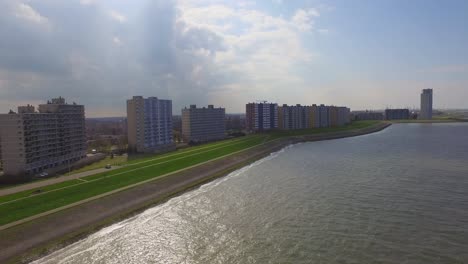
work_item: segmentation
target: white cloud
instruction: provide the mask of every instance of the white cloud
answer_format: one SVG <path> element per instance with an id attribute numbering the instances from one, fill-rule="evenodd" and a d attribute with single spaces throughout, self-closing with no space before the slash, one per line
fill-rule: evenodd
<path id="1" fill-rule="evenodd" d="M 127 21 L 127 17 L 114 10 L 111 10 L 110 12 L 109 10 L 109 14 L 112 19 L 121 23 L 125 23 Z"/>
<path id="2" fill-rule="evenodd" d="M 316 17 L 320 16 L 319 12 L 315 9 L 311 8 L 306 10 L 302 9 L 297 10 L 295 14 L 292 19 L 292 22 L 299 30 L 304 31 L 310 31 L 313 27 L 314 21 L 312 20 Z"/>
<path id="3" fill-rule="evenodd" d="M 22 3 L 18 3 L 15 8 L 14 13 L 14 15 L 18 18 L 20 18 L 31 22 L 40 24 L 47 23 L 47 18 L 42 16 L 35 10 L 29 5 Z"/>
<path id="4" fill-rule="evenodd" d="M 237 76 L 231 81 L 223 84 L 210 94 L 218 100 L 222 98 L 235 98 L 239 101 L 247 101 L 259 95 L 252 95 L 258 93 L 270 96 L 272 91 L 279 87 L 289 86 L 296 87 L 305 86 L 302 79 L 294 69 L 299 65 L 307 65 L 315 55 L 302 44 L 303 32 L 312 30 L 314 19 L 320 15 L 316 9 L 298 10 L 290 19 L 280 16 L 273 16 L 255 9 L 241 8 L 218 4 L 213 5 L 189 6 L 181 6 L 179 20 L 184 22 L 189 27 L 202 28 L 212 31 L 223 39 L 226 49 L 216 52 L 213 62 L 217 71 L 226 76 Z M 238 98 L 241 94 L 246 98 Z"/>
<path id="5" fill-rule="evenodd" d="M 240 112 L 245 102 L 259 98 L 278 101 L 284 93 L 297 94 L 306 86 L 299 69 L 307 68 L 314 55 L 302 42 L 307 33 L 300 30 L 293 18 L 294 14 L 287 16 L 272 15 L 257 8 L 253 2 L 223 2 L 215 0 L 189 1 L 152 0 L 140 18 L 123 24 L 128 19 L 125 15 L 110 10 L 121 10 L 114 6 L 88 7 L 96 1 L 37 1 L 33 6 L 43 14 L 27 8 L 22 13 L 29 21 L 19 21 L 14 12 L 17 0 L 2 9 L 0 0 L 0 20 L 4 19 L 9 23 L 0 23 L 0 33 L 18 31 L 22 33 L 0 42 L 0 68 L 6 68 L 4 76 L 0 76 L 0 98 L 10 98 L 11 102 L 24 98 L 44 100 L 44 94 L 60 94 L 87 105 L 90 115 L 94 115 L 92 109 L 114 107 L 116 115 L 122 112 L 121 102 L 133 94 L 152 95 L 173 99 L 175 109 L 191 103 L 205 104 L 216 101 L 225 106 L 229 111 Z M 51 30 L 47 35 L 28 24 L 30 19 L 41 23 L 53 21 L 57 30 Z M 97 98 L 111 93 L 112 97 L 103 104 Z M 313 12 L 305 12 L 311 19 L 303 21 L 312 23 L 316 16 Z M 8 49 L 25 44 L 25 49 Z M 2 25 L 11 26 L 2 31 Z M 91 92 L 97 96 L 85 96 Z M 7 105 L 0 109 L 5 112 Z"/>

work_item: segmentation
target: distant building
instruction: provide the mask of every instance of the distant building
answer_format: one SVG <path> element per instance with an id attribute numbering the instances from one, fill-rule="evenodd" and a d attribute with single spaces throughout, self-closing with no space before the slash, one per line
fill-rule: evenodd
<path id="1" fill-rule="evenodd" d="M 338 109 L 338 126 L 343 126 L 350 123 L 351 121 L 351 113 L 350 108 L 344 107 L 337 107 Z"/>
<path id="2" fill-rule="evenodd" d="M 423 119 L 427 120 L 432 119 L 433 103 L 433 90 L 431 89 L 423 89 L 421 95 L 421 105 L 420 110 L 419 119 Z"/>
<path id="3" fill-rule="evenodd" d="M 400 120 L 409 119 L 410 116 L 409 109 L 386 109 L 385 112 L 385 119 L 388 120 Z"/>
<path id="4" fill-rule="evenodd" d="M 245 129 L 245 114 L 226 114 L 226 130 L 236 131 L 240 131 L 244 129 Z"/>
<path id="5" fill-rule="evenodd" d="M 87 152 L 85 122 L 85 113 L 83 105 L 71 104 L 67 104 L 64 98 L 59 97 L 40 105 L 37 112 L 34 106 L 29 105 L 18 107 L 18 113 L 11 111 L 7 114 L 0 114 L 0 136 L 1 154 L 4 172 L 6 176 L 12 176 L 19 180 L 41 172 L 53 169 L 65 168 L 85 157 Z"/>
<path id="6" fill-rule="evenodd" d="M 322 127 L 330 127 L 343 126 L 350 123 L 350 109 L 346 107 L 328 106 L 321 105 L 303 106 L 299 105 L 291 106 L 285 105 L 278 107 L 278 119 L 279 129 L 287 130 L 302 129 Z"/>
<path id="7" fill-rule="evenodd" d="M 308 107 L 306 106 L 301 106 L 299 103 L 295 106 L 289 106 L 285 104 L 282 106 L 278 107 L 278 128 L 281 129 L 288 130 L 301 129 L 305 129 L 309 127 L 309 123 L 310 121 Z"/>
<path id="8" fill-rule="evenodd" d="M 204 142 L 221 139 L 225 138 L 225 108 L 216 108 L 212 105 L 208 105 L 208 107 L 198 108 L 194 105 L 191 105 L 190 108 L 186 108 L 182 109 L 182 136 L 186 142 Z"/>
<path id="9" fill-rule="evenodd" d="M 328 106 L 328 126 L 332 127 L 343 126 L 349 123 L 350 123 L 350 109 L 346 107 Z"/>
<path id="10" fill-rule="evenodd" d="M 319 127 L 328 127 L 330 126 L 329 121 L 329 107 L 322 104 L 319 106 L 318 107 L 319 116 L 320 120 L 319 123 Z"/>
<path id="11" fill-rule="evenodd" d="M 250 103 L 246 105 L 246 129 L 250 131 L 262 131 L 267 130 L 274 129 L 278 128 L 278 105 L 275 103 L 269 103 L 263 102 L 265 103 Z"/>
<path id="12" fill-rule="evenodd" d="M 333 106 L 329 106 L 328 109 L 329 113 L 328 118 L 328 125 L 331 127 L 337 127 L 338 125 L 338 107 Z"/>
<path id="13" fill-rule="evenodd" d="M 308 106 L 307 108 L 309 121 L 308 124 L 309 124 L 309 128 L 316 128 L 320 127 L 320 115 L 319 108 L 317 105 L 313 104 L 312 106 Z"/>
<path id="14" fill-rule="evenodd" d="M 128 142 L 129 150 L 135 152 L 161 152 L 171 150 L 175 147 L 173 140 L 172 125 L 172 101 L 159 99 L 155 97 L 144 98 L 141 96 L 134 96 L 133 98 L 127 101 L 127 116 Z"/>
<path id="15" fill-rule="evenodd" d="M 359 121 L 360 120 L 382 120 L 384 119 L 384 115 L 382 112 L 364 111 L 354 111 L 350 114 L 353 116 L 353 120 Z"/>

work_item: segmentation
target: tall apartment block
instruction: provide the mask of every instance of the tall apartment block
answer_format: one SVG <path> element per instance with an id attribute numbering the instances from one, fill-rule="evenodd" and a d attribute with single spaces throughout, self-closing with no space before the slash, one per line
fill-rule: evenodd
<path id="1" fill-rule="evenodd" d="M 316 104 L 312 104 L 314 105 L 307 107 L 309 122 L 309 128 L 316 128 L 320 127 L 320 114 L 318 106 Z"/>
<path id="2" fill-rule="evenodd" d="M 344 107 L 338 107 L 338 126 L 343 126 L 351 122 L 351 113 L 350 108 Z"/>
<path id="3" fill-rule="evenodd" d="M 172 101 L 159 99 L 156 97 L 143 98 L 142 96 L 134 96 L 133 98 L 127 101 L 127 126 L 129 150 L 133 152 L 162 152 L 174 149 L 176 145 L 173 143 L 172 130 Z"/>
<path id="4" fill-rule="evenodd" d="M 278 128 L 286 130 L 300 129 L 304 129 L 309 127 L 310 119 L 309 117 L 310 113 L 307 106 L 301 106 L 299 103 L 295 106 L 289 106 L 284 104 L 283 106 L 278 107 Z"/>
<path id="5" fill-rule="evenodd" d="M 319 121 L 319 127 L 329 127 L 329 107 L 322 104 L 319 107 L 318 105 Z"/>
<path id="6" fill-rule="evenodd" d="M 0 114 L 0 136 L 1 154 L 4 172 L 5 176 L 11 176 L 18 180 L 25 179 L 29 176 L 45 171 L 52 170 L 58 170 L 64 168 L 85 157 L 87 152 L 85 122 L 85 113 L 83 105 L 71 104 L 67 104 L 64 98 L 59 97 L 51 100 L 44 104 L 39 105 L 38 111 L 31 105 L 23 106 L 19 106 L 17 113 L 11 111 L 7 114 Z"/>
<path id="7" fill-rule="evenodd" d="M 250 103 L 246 104 L 246 126 L 247 130 L 252 131 L 262 131 L 267 130 L 274 129 L 278 128 L 278 105 L 275 103 L 270 103 L 264 102 L 262 103 Z"/>
<path id="8" fill-rule="evenodd" d="M 421 104 L 420 110 L 419 119 L 426 119 L 424 120 L 432 119 L 433 101 L 433 90 L 431 89 L 423 89 L 421 95 L 421 100 L 420 104 Z"/>
<path id="9" fill-rule="evenodd" d="M 182 136 L 186 142 L 204 142 L 222 139 L 225 138 L 225 108 L 216 108 L 212 105 L 208 105 L 208 107 L 198 108 L 194 105 L 192 105 L 188 108 L 182 109 Z"/>

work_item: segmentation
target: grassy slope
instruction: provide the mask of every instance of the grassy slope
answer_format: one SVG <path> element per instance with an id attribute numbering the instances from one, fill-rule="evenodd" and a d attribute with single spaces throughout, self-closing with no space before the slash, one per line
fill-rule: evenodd
<path id="1" fill-rule="evenodd" d="M 268 135 L 270 135 L 270 139 L 273 139 L 286 136 L 297 136 L 314 134 L 323 133 L 330 133 L 344 131 L 360 129 L 381 123 L 381 121 L 371 120 L 366 121 L 356 121 L 348 125 L 340 127 L 313 128 L 309 129 L 292 130 L 284 131 L 277 131 L 269 132 Z"/>
<path id="2" fill-rule="evenodd" d="M 149 179 L 206 161 L 240 150 L 262 143 L 264 138 L 260 136 L 255 136 L 229 145 L 224 147 L 209 150 L 199 155 L 192 153 L 183 156 L 163 163 L 159 161 L 141 167 L 137 170 L 132 170 L 115 175 L 109 174 L 101 175 L 91 179 L 93 181 L 84 182 L 70 187 L 28 197 L 13 202 L 0 205 L 0 225 L 5 224 L 47 211 L 88 198 L 120 188 Z"/>
<path id="3" fill-rule="evenodd" d="M 136 160 L 130 161 L 125 164 L 125 168 L 121 168 L 116 170 L 95 174 L 88 176 L 87 180 L 112 175 L 114 175 L 118 173 L 122 173 L 131 169 L 135 169 L 141 166 L 147 165 L 152 162 L 158 161 L 158 162 L 166 160 L 169 158 L 176 158 L 181 156 L 181 155 L 197 153 L 208 150 L 224 146 L 243 140 L 243 138 L 239 139 L 227 140 L 225 141 L 212 143 L 199 146 L 184 150 L 177 151 L 161 155 L 143 158 Z M 82 181 L 76 180 L 70 180 L 65 182 L 54 184 L 49 185 L 45 187 L 38 188 L 16 193 L 4 196 L 0 196 L 0 204 L 4 202 L 26 197 L 31 196 L 33 192 L 40 189 L 44 192 L 47 191 L 61 188 L 69 185 L 80 184 L 82 183 Z"/>
<path id="4" fill-rule="evenodd" d="M 411 119 L 407 120 L 391 120 L 392 123 L 447 123 L 460 122 L 459 120 L 451 119 L 436 119 L 426 120 L 414 119 Z"/>
<path id="5" fill-rule="evenodd" d="M 136 183 L 150 179 L 222 156 L 260 144 L 266 139 L 265 134 L 261 134 L 238 139 L 228 140 L 185 149 L 165 154 L 127 162 L 125 167 L 115 170 L 97 174 L 83 178 L 86 182 L 73 180 L 40 188 L 44 191 L 39 194 L 31 195 L 32 190 L 0 197 L 0 225 L 6 224 L 15 221 L 63 206 Z M 343 127 L 310 129 L 289 131 L 276 131 L 267 133 L 269 140 L 286 136 L 294 136 L 319 133 L 335 132 L 358 129 L 378 124 L 378 121 L 359 121 Z"/>
<path id="6" fill-rule="evenodd" d="M 74 174 L 88 171 L 98 169 L 104 168 L 107 164 L 109 164 L 113 166 L 119 166 L 125 164 L 127 161 L 127 156 L 118 156 L 116 154 L 112 160 L 110 157 L 106 157 L 106 158 L 102 160 L 83 167 L 79 169 L 71 171 L 71 172 L 64 174 L 66 175 L 70 175 Z"/>

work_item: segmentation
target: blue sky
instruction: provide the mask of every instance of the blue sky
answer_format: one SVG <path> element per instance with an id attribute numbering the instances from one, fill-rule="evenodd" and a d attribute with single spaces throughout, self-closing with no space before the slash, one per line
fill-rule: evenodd
<path id="1" fill-rule="evenodd" d="M 134 95 L 153 96 L 172 99 L 175 113 L 185 106 L 191 104 L 205 105 L 212 104 L 224 106 L 228 112 L 244 112 L 245 103 L 257 100 L 267 100 L 283 104 L 306 104 L 321 103 L 348 106 L 355 110 L 391 107 L 418 107 L 420 89 L 433 87 L 435 108 L 468 108 L 468 1 L 322 1 L 308 0 L 298 1 L 276 0 L 251 1 L 191 0 L 23 0 L 3 0 L 0 4 L 0 110 L 6 112 L 20 104 L 45 102 L 50 97 L 61 96 L 86 105 L 86 116 L 120 116 L 125 114 L 125 100 Z"/>

